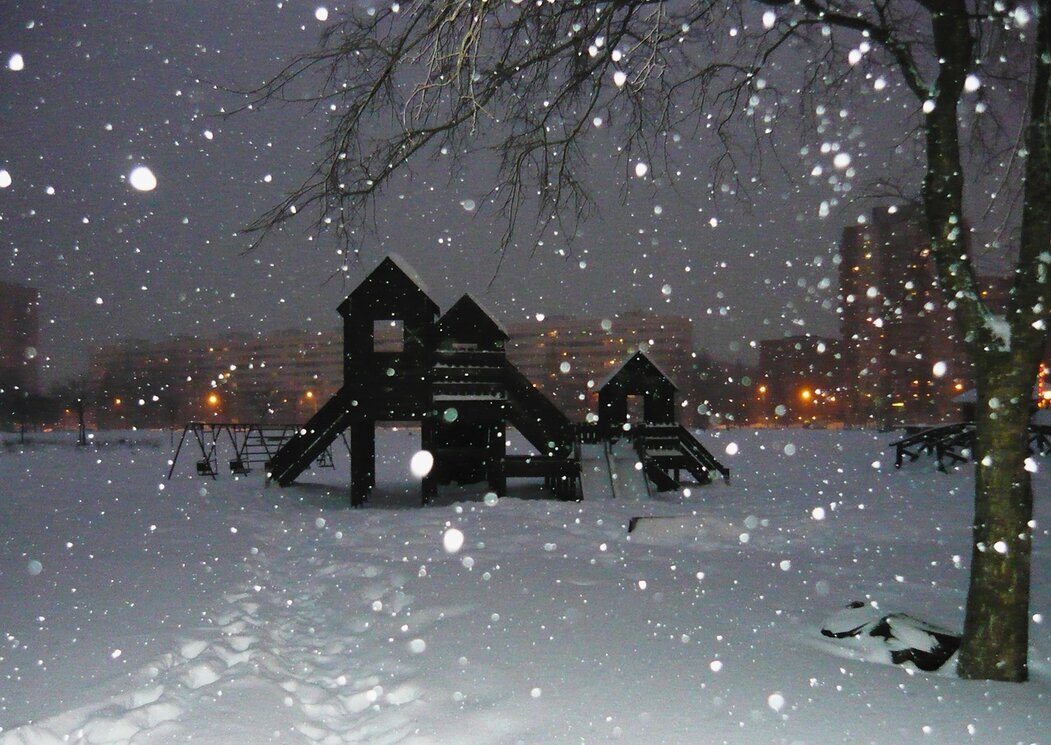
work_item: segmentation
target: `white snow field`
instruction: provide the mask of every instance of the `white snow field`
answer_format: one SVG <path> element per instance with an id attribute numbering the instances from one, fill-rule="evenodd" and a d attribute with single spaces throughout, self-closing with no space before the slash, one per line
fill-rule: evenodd
<path id="1" fill-rule="evenodd" d="M 192 456 L 182 455 L 173 481 L 164 481 L 171 452 L 167 433 L 102 433 L 103 445 L 77 449 L 68 433 L 24 447 L 0 446 L 0 743 L 388 743 L 497 745 L 503 743 L 1051 743 L 1051 539 L 1051 460 L 1039 460 L 1033 572 L 1031 682 L 1021 685 L 961 681 L 948 669 L 932 674 L 887 664 L 886 650 L 826 640 L 819 632 L 822 621 L 853 600 L 868 600 L 959 632 L 967 578 L 972 466 L 945 476 L 924 460 L 893 469 L 890 434 L 788 430 L 702 432 L 699 439 L 731 467 L 734 479 L 679 494 L 568 503 L 536 499 L 532 484 L 514 485 L 515 498 L 485 499 L 483 486 L 444 490 L 438 505 L 420 509 L 408 465 L 419 436 L 405 429 L 381 432 L 379 486 L 367 509 L 352 510 L 344 500 L 348 467 L 316 471 L 292 488 L 265 487 L 259 470 L 237 480 L 225 472 L 215 481 L 195 475 Z M 627 535 L 631 516 L 689 515 L 680 529 Z"/>

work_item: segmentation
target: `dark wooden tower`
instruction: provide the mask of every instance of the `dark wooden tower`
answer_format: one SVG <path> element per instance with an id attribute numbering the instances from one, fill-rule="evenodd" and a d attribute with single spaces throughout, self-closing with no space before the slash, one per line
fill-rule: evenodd
<path id="1" fill-rule="evenodd" d="M 375 484 L 375 426 L 377 422 L 426 421 L 432 414 L 430 378 L 434 360 L 434 334 L 439 308 L 427 294 L 412 269 L 397 258 L 387 256 L 337 308 L 344 321 L 344 385 L 292 439 L 270 460 L 269 475 L 283 485 L 289 485 L 342 432 L 350 429 L 351 473 L 351 500 L 354 505 L 363 504 Z M 386 327 L 394 327 L 399 333 L 392 343 L 386 334 L 381 349 L 377 332 Z"/>
<path id="2" fill-rule="evenodd" d="M 425 482 L 425 498 L 433 494 L 439 483 L 474 483 L 486 480 L 490 489 L 501 495 L 505 493 L 506 422 L 508 410 L 504 371 L 507 332 L 485 312 L 470 295 L 464 294 L 438 322 L 431 391 L 431 405 L 435 415 L 424 423 L 429 430 L 424 439 L 429 441 L 435 458 L 435 468 Z"/>
<path id="3" fill-rule="evenodd" d="M 665 373 L 641 351 L 624 361 L 599 387 L 599 409 L 598 416 L 600 429 L 608 433 L 629 422 L 629 397 L 638 397 L 642 399 L 642 413 L 641 422 L 652 423 L 675 423 L 675 401 L 677 387 Z"/>
<path id="4" fill-rule="evenodd" d="M 344 327 L 344 383 L 341 393 L 351 412 L 351 500 L 353 504 L 362 504 L 375 484 L 375 426 L 377 422 L 425 421 L 431 414 L 430 375 L 433 364 L 434 329 L 439 310 L 437 304 L 427 295 L 414 271 L 399 259 L 388 256 L 346 299 L 338 308 Z M 398 333 L 392 349 L 379 349 L 377 333 L 384 327 L 393 327 Z"/>

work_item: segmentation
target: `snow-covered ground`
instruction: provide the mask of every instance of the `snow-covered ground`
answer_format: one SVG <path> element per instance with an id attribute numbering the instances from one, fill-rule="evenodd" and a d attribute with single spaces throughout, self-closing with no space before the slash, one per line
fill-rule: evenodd
<path id="1" fill-rule="evenodd" d="M 347 466 L 314 472 L 293 488 L 264 487 L 261 473 L 210 480 L 193 474 L 193 457 L 181 457 L 175 479 L 166 483 L 168 434 L 103 435 L 106 445 L 78 450 L 66 434 L 53 443 L 0 449 L 0 743 L 480 743 L 1023 743 L 1051 741 L 1051 539 L 1051 462 L 1044 458 L 1036 478 L 1037 524 L 1033 569 L 1031 682 L 1022 686 L 968 681 L 879 663 L 819 635 L 820 622 L 853 599 L 870 600 L 959 631 L 966 586 L 972 476 L 969 468 L 944 476 L 923 460 L 895 472 L 885 433 L 782 430 L 701 433 L 701 439 L 733 469 L 733 481 L 648 501 L 597 500 L 571 503 L 532 499 L 529 485 L 515 486 L 516 498 L 483 499 L 484 487 L 445 492 L 438 505 L 419 510 L 408 464 L 419 440 L 411 431 L 381 432 L 379 486 L 368 509 L 352 510 L 344 500 Z M 638 515 L 691 515 L 697 528 L 644 539 L 627 535 L 628 520 Z"/>

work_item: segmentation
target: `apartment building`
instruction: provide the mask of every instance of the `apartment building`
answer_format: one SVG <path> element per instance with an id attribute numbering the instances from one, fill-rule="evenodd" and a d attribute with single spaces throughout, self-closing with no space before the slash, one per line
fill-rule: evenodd
<path id="1" fill-rule="evenodd" d="M 842 386 L 850 391 L 845 413 L 849 423 L 887 426 L 904 423 L 936 423 L 958 417 L 958 408 L 951 399 L 971 384 L 971 370 L 944 297 L 937 285 L 934 264 L 922 215 L 914 208 L 891 207 L 874 209 L 870 222 L 844 229 L 840 253 L 840 322 L 843 345 Z"/>
<path id="2" fill-rule="evenodd" d="M 303 422 L 342 384 L 342 334 L 338 331 L 307 332 L 292 330 L 260 335 L 236 334 L 224 339 L 204 339 L 182 336 L 156 341 L 131 340 L 102 348 L 91 357 L 91 376 L 96 388 L 96 406 L 99 426 L 169 426 L 189 420 Z"/>
<path id="3" fill-rule="evenodd" d="M 38 392 L 40 383 L 39 342 L 39 294 L 36 289 L 13 283 L 0 281 L 0 387 L 17 386 L 31 393 Z"/>

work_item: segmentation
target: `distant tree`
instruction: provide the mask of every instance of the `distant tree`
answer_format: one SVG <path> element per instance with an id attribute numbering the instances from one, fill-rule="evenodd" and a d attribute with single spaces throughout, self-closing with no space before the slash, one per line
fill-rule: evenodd
<path id="1" fill-rule="evenodd" d="M 969 0 L 756 0 L 746 3 L 576 0 L 572 2 L 437 0 L 380 4 L 352 10 L 325 31 L 318 49 L 298 57 L 249 97 L 253 108 L 295 100 L 315 107 L 329 122 L 322 154 L 307 181 L 251 226 L 258 240 L 301 213 L 347 238 L 395 173 L 442 149 L 460 162 L 481 152 L 492 152 L 500 169 L 491 196 L 507 218 L 508 238 L 524 204 L 534 204 L 541 225 L 588 212 L 586 140 L 599 121 L 620 131 L 623 157 L 668 155 L 668 143 L 678 130 L 713 132 L 725 145 L 714 161 L 715 170 L 728 175 L 764 149 L 734 145 L 743 122 L 761 137 L 771 126 L 755 115 L 765 97 L 796 96 L 803 105 L 849 93 L 866 73 L 888 77 L 911 96 L 925 157 L 922 199 L 937 274 L 975 368 L 978 392 L 976 496 L 970 585 L 958 672 L 963 677 L 1021 681 L 1027 678 L 1032 492 L 1026 464 L 1030 396 L 1051 320 L 1051 154 L 1049 150 L 1049 82 L 1051 78 L 1051 0 L 1006 4 Z M 1017 112 L 1020 137 L 999 137 L 997 154 L 1018 164 L 1019 234 L 1009 307 L 1000 314 L 982 300 L 971 256 L 964 251 L 965 197 L 969 174 L 960 139 L 975 124 L 960 102 L 983 85 L 1000 97 L 1004 112 Z M 793 93 L 776 93 L 763 76 L 778 65 L 777 79 L 798 71 Z"/>
<path id="2" fill-rule="evenodd" d="M 87 445 L 87 436 L 86 417 L 87 413 L 95 404 L 97 392 L 93 383 L 86 377 L 72 379 L 59 385 L 52 390 L 51 394 L 60 406 L 73 413 L 76 417 L 78 425 L 78 445 L 83 446 Z"/>

